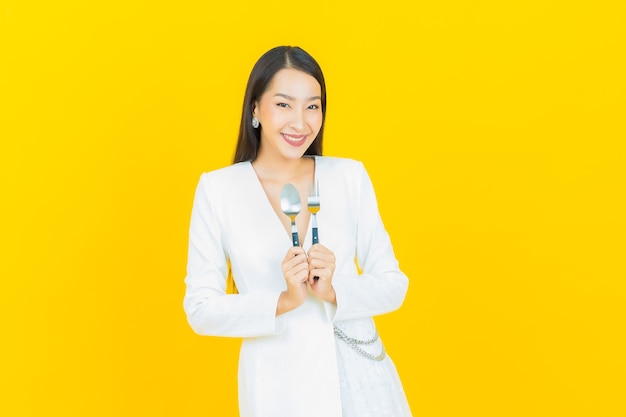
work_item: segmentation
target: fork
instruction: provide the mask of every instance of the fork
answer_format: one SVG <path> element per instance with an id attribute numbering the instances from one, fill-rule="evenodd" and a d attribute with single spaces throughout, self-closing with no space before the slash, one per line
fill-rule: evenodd
<path id="1" fill-rule="evenodd" d="M 318 230 L 316 216 L 320 209 L 319 189 L 319 185 L 316 180 L 312 191 L 310 185 L 307 199 L 307 203 L 308 209 L 312 215 L 312 244 L 319 243 Z M 319 280 L 319 276 L 314 276 L 314 280 L 317 281 Z"/>
<path id="2" fill-rule="evenodd" d="M 318 229 L 317 224 L 316 215 L 320 209 L 319 188 L 319 184 L 316 180 L 312 191 L 309 185 L 309 191 L 307 199 L 308 210 L 312 213 L 312 243 L 314 244 L 319 243 Z"/>

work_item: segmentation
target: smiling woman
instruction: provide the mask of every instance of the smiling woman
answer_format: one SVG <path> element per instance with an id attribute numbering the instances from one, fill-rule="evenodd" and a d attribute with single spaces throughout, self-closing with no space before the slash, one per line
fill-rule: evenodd
<path id="1" fill-rule="evenodd" d="M 285 68 L 276 73 L 264 94 L 254 104 L 253 116 L 259 123 L 261 127 L 260 132 L 261 136 L 260 147 L 255 163 L 257 165 L 262 161 L 273 164 L 281 162 L 273 159 L 289 159 L 300 156 L 308 148 L 318 135 L 323 122 L 323 115 L 321 109 L 320 85 L 315 78 L 299 70 L 291 68 Z"/>
<path id="2" fill-rule="evenodd" d="M 305 51 L 296 47 L 277 47 L 263 55 L 252 70 L 246 91 L 234 164 L 202 175 L 196 192 L 190 227 L 188 265 L 184 306 L 190 326 L 200 335 L 243 337 L 239 366 L 239 407 L 241 416 L 306 417 L 361 417 L 385 415 L 404 417 L 411 414 L 398 374 L 379 337 L 372 317 L 395 310 L 402 305 L 408 286 L 408 279 L 401 271 L 379 214 L 372 184 L 362 164 L 352 159 L 321 157 L 326 104 L 325 81 L 317 62 Z M 285 185 L 291 186 L 304 202 L 313 184 L 319 185 L 317 222 L 324 244 L 312 240 L 311 210 L 296 210 L 294 234 L 304 239 L 292 238 L 292 220 L 282 210 L 280 198 Z M 238 290 L 237 294 L 226 293 L 229 264 Z"/>

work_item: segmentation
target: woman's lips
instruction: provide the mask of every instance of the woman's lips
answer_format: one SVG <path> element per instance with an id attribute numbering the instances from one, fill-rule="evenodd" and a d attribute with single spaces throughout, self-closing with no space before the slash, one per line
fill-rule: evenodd
<path id="1" fill-rule="evenodd" d="M 292 135 L 281 133 L 281 135 L 286 142 L 293 146 L 300 146 L 305 143 L 307 136 L 308 135 Z"/>

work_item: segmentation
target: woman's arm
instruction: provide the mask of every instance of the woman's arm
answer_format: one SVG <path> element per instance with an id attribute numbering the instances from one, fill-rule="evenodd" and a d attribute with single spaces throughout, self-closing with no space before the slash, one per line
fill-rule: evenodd
<path id="1" fill-rule="evenodd" d="M 212 189 L 209 174 L 203 174 L 196 189 L 190 224 L 187 275 L 185 279 L 186 291 L 183 304 L 189 324 L 196 333 L 203 335 L 247 337 L 275 334 L 281 331 L 284 323 L 275 315 L 280 292 L 258 292 L 247 294 L 226 294 L 226 285 L 228 270 L 227 256 L 223 242 L 223 233 L 227 233 L 220 225 L 220 213 L 211 199 L 217 195 Z"/>
<path id="2" fill-rule="evenodd" d="M 356 214 L 357 220 L 356 254 L 359 267 L 362 271 L 361 275 L 348 277 L 333 280 L 333 286 L 336 292 L 337 308 L 334 318 L 337 321 L 369 317 L 390 312 L 399 308 L 404 300 L 408 287 L 408 278 L 399 268 L 391 243 L 389 236 L 385 229 L 379 213 L 375 193 L 370 178 L 362 164 L 359 162 L 357 206 Z"/>

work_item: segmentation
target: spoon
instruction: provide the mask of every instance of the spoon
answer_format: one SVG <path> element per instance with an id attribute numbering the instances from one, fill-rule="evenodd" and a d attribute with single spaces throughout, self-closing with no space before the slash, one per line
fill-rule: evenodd
<path id="1" fill-rule="evenodd" d="M 293 246 L 300 246 L 299 244 L 298 233 L 295 220 L 297 215 L 301 210 L 301 206 L 300 195 L 294 185 L 287 183 L 282 187 L 280 199 L 281 210 L 291 219 L 291 227 Z"/>

